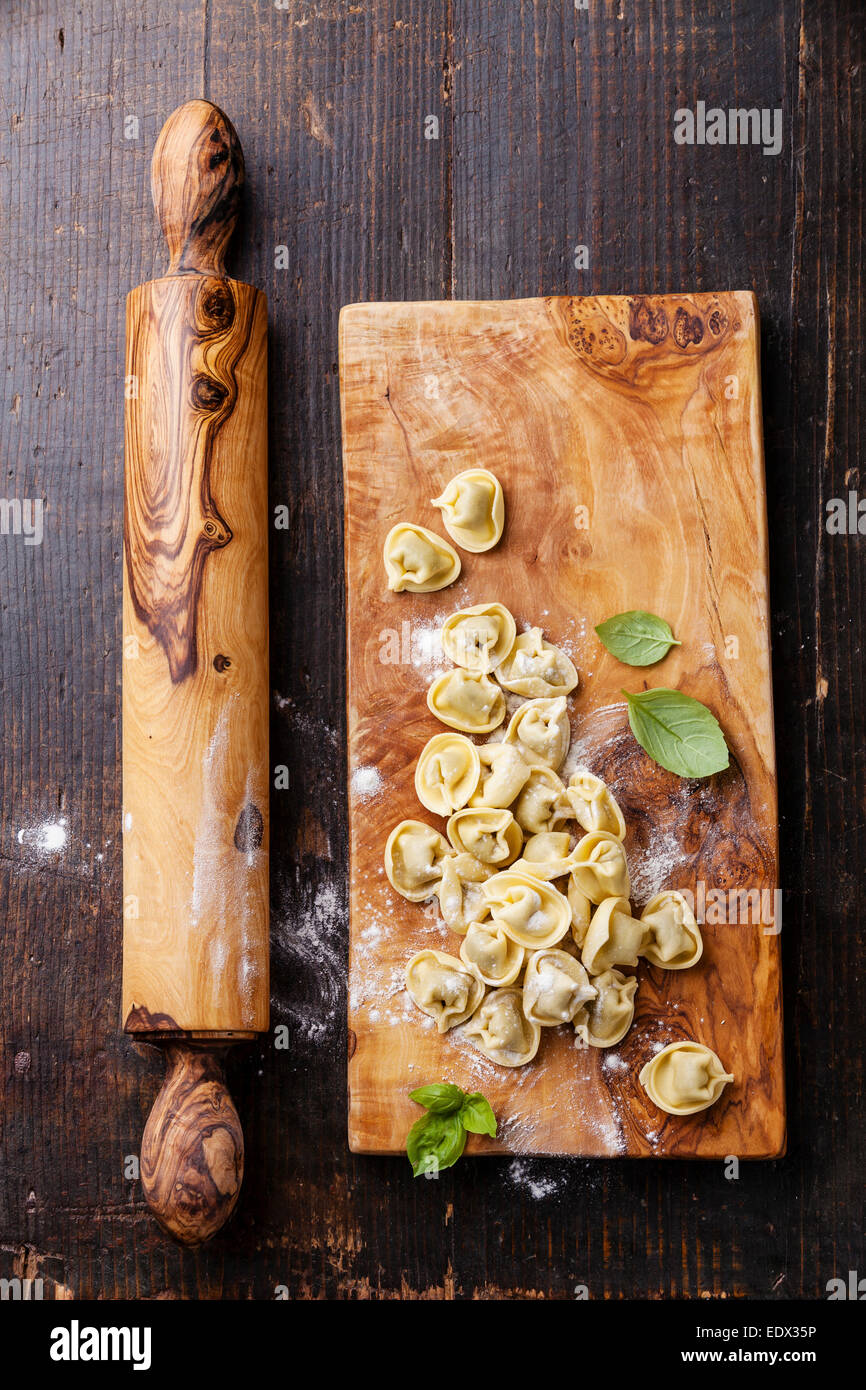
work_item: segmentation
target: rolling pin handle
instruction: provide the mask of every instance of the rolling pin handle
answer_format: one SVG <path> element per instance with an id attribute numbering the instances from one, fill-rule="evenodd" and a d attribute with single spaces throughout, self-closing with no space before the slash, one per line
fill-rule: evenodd
<path id="1" fill-rule="evenodd" d="M 165 1232 L 186 1246 L 196 1246 L 212 1237 L 230 1216 L 236 1204 L 243 1179 L 244 1157 L 243 1135 L 238 1115 L 225 1083 L 222 1060 L 226 1045 L 192 1041 L 163 1043 L 167 1065 L 165 1081 L 151 1111 L 143 1134 L 140 1167 L 143 1191 L 149 1207 Z"/>
<path id="2" fill-rule="evenodd" d="M 206 100 L 193 100 L 178 107 L 163 125 L 154 150 L 151 169 L 151 186 L 154 205 L 170 254 L 169 275 L 197 274 L 225 278 L 225 255 L 237 220 L 244 177 L 244 159 L 238 136 L 229 118 L 216 106 Z"/>

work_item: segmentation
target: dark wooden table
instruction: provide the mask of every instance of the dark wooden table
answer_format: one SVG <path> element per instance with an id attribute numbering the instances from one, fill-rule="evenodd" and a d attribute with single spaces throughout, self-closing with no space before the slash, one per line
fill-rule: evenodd
<path id="1" fill-rule="evenodd" d="M 0 534 L 0 711 L 3 731 L 0 848 L 2 1095 L 0 1099 L 0 1274 L 42 1276 L 58 1297 L 272 1298 L 280 1285 L 294 1298 L 571 1297 L 584 1284 L 592 1297 L 822 1297 L 832 1276 L 864 1273 L 863 973 L 866 800 L 863 621 L 866 540 L 825 529 L 826 501 L 858 490 L 863 421 L 864 12 L 862 4 L 726 3 L 488 0 L 287 1 L 96 0 L 84 6 L 44 1 L 3 6 L 0 90 L 0 301 L 4 340 L 0 459 L 5 499 L 46 498 L 43 544 Z M 466 1161 L 434 1182 L 413 1181 L 406 1161 L 350 1157 L 345 1140 L 346 856 L 341 482 L 336 333 L 339 306 L 358 299 L 469 298 L 752 287 L 760 299 L 780 789 L 790 1138 L 785 1160 L 743 1167 L 734 1181 L 716 1163 Z M 129 1167 L 163 1071 L 119 1034 L 121 843 L 119 741 L 124 293 L 165 266 L 149 195 L 149 159 L 161 122 L 178 102 L 208 95 L 231 114 L 245 147 L 249 189 L 232 270 L 266 290 L 270 301 L 271 501 L 287 524 L 272 533 L 272 761 L 290 767 L 291 791 L 273 793 L 273 1024 L 289 1026 L 288 1050 L 267 1039 L 232 1063 L 232 1082 L 248 1140 L 248 1175 L 237 1217 L 207 1249 L 186 1254 L 158 1234 Z M 782 110 L 782 150 L 674 143 L 674 111 L 697 104 Z M 575 268 L 575 246 L 588 247 L 588 269 Z"/>

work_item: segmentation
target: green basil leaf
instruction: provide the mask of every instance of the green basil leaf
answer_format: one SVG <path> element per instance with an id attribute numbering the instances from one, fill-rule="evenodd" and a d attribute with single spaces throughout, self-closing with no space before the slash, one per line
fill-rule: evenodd
<path id="1" fill-rule="evenodd" d="M 453 1083 L 433 1083 L 410 1092 L 410 1099 L 420 1105 L 437 1114 L 449 1114 L 459 1110 L 464 1101 L 464 1091 Z"/>
<path id="2" fill-rule="evenodd" d="M 416 1178 L 426 1174 L 435 1174 L 457 1162 L 463 1152 L 466 1141 L 466 1131 L 457 1113 L 443 1115 L 428 1111 L 412 1127 L 407 1138 L 407 1154 Z"/>
<path id="3" fill-rule="evenodd" d="M 596 632 L 606 649 L 624 664 L 639 667 L 651 665 L 662 659 L 673 645 L 681 645 L 674 637 L 669 624 L 655 615 L 641 610 L 631 610 L 612 617 L 595 628 Z"/>
<path id="4" fill-rule="evenodd" d="M 676 690 L 665 688 L 655 688 L 633 694 L 623 690 L 627 700 L 629 721 L 633 733 L 638 742 L 655 762 L 680 777 L 693 778 L 705 777 L 723 770 L 729 766 L 729 755 L 722 731 L 714 715 L 701 702 Z"/>
<path id="5" fill-rule="evenodd" d="M 497 1131 L 497 1124 L 493 1110 L 488 1101 L 479 1093 L 469 1093 L 466 1098 L 458 1115 L 467 1131 L 478 1134 L 485 1134 L 495 1138 Z"/>

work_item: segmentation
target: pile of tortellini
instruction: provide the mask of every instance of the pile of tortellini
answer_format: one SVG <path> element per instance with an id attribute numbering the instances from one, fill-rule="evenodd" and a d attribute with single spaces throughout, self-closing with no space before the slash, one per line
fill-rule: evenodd
<path id="1" fill-rule="evenodd" d="M 576 767 L 566 785 L 559 775 L 572 737 L 566 697 L 578 686 L 578 674 L 569 657 L 534 628 L 518 635 L 514 618 L 501 603 L 487 603 L 452 614 L 442 628 L 443 649 L 456 666 L 431 684 L 426 703 L 449 731 L 433 736 L 422 750 L 415 771 L 415 789 L 423 807 L 446 820 L 445 835 L 424 820 L 404 819 L 390 832 L 385 849 L 385 871 L 393 888 L 412 903 L 437 898 L 444 923 L 461 939 L 458 955 L 430 948 L 415 953 L 405 969 L 406 986 L 415 1004 L 435 1021 L 440 1032 L 462 1025 L 463 1035 L 491 1061 L 505 1067 L 522 1066 L 537 1056 L 543 1028 L 572 1025 L 582 1045 L 606 1049 L 622 1041 L 632 1024 L 638 979 L 621 971 L 643 959 L 665 969 L 682 970 L 699 962 L 703 947 L 699 926 L 685 898 L 674 890 L 655 894 L 638 918 L 632 915 L 623 813 L 607 785 L 584 766 Z M 692 1043 L 659 1053 L 640 1075 L 654 1102 L 675 1115 L 712 1105 L 730 1078 L 711 1049 Z M 467 735 L 490 735 L 506 720 L 506 690 L 526 698 L 494 741 L 477 744 Z"/>

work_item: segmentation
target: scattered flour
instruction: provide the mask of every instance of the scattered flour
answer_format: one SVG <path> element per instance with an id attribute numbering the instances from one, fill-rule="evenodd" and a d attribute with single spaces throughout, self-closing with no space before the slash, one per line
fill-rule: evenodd
<path id="1" fill-rule="evenodd" d="M 375 796 L 381 791 L 383 784 L 382 776 L 374 765 L 357 767 L 352 774 L 351 781 L 351 788 L 354 796 L 360 799 L 369 799 Z"/>
<path id="2" fill-rule="evenodd" d="M 19 829 L 16 834 L 17 844 L 33 847 L 41 854 L 58 853 L 66 847 L 68 839 L 67 821 L 64 816 L 55 821 L 45 821 L 39 824 Z"/>
<path id="3" fill-rule="evenodd" d="M 674 871 L 685 858 L 676 830 L 670 829 L 654 836 L 646 851 L 633 850 L 629 855 L 629 872 L 632 888 L 632 895 L 638 904 L 645 904 L 652 896 L 670 886 Z"/>
<path id="4" fill-rule="evenodd" d="M 512 1185 L 527 1193 L 534 1199 L 539 1200 L 559 1195 L 567 1183 L 567 1173 L 555 1175 L 538 1172 L 538 1164 L 525 1159 L 513 1159 L 508 1167 L 507 1176 Z"/>
<path id="5" fill-rule="evenodd" d="M 345 973 L 345 901 L 335 883 L 326 879 L 312 886 L 299 875 L 294 883 L 283 885 L 283 909 L 271 917 L 271 937 L 275 976 L 279 975 L 285 983 L 284 992 L 271 998 L 276 1021 L 290 1024 L 293 1043 L 321 1042 L 336 1035 L 342 1022 Z"/>

